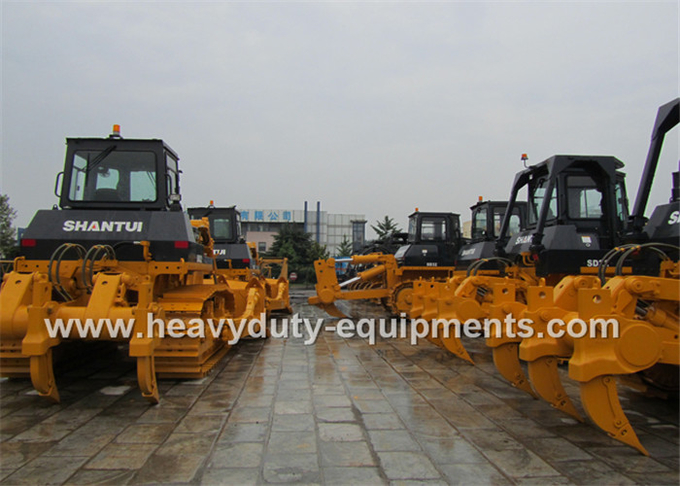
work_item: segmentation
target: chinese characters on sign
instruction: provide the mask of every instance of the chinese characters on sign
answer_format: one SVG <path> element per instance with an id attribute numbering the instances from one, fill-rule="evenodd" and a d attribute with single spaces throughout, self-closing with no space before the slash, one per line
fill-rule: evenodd
<path id="1" fill-rule="evenodd" d="M 293 222 L 293 212 L 289 210 L 279 211 L 281 210 L 241 210 L 241 220 L 245 222 L 259 221 L 282 222 Z"/>

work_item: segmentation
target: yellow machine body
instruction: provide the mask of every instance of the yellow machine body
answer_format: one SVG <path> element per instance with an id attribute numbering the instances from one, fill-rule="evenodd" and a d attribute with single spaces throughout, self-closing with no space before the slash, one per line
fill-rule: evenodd
<path id="1" fill-rule="evenodd" d="M 210 264 L 183 262 L 157 262 L 152 259 L 144 262 L 129 262 L 103 259 L 93 264 L 89 281 L 83 279 L 84 260 L 64 261 L 54 269 L 45 261 L 31 261 L 20 258 L 14 262 L 14 270 L 5 276 L 0 293 L 0 367 L 3 376 L 30 376 L 39 393 L 55 401 L 59 400 L 52 364 L 52 350 L 62 342 L 79 340 L 114 341 L 129 344 L 129 355 L 137 359 L 138 382 L 143 395 L 155 403 L 159 398 L 155 376 L 189 378 L 204 377 L 230 347 L 234 337 L 229 326 L 223 325 L 218 334 L 207 328 L 198 330 L 196 318 L 207 324 L 210 318 L 216 323 L 221 319 L 232 319 L 236 325 L 256 319 L 265 311 L 265 290 L 257 278 L 247 282 L 204 283 L 203 275 L 213 272 Z M 101 329 L 89 328 L 83 335 L 74 324 L 67 335 L 50 335 L 46 320 L 54 324 L 58 320 L 85 323 L 89 320 Z M 105 321 L 134 322 L 128 335 L 120 328 L 116 335 L 111 335 Z M 53 293 L 58 287 L 72 298 L 64 303 L 53 299 Z M 173 324 L 172 328 L 160 325 L 161 321 Z"/>
<path id="2" fill-rule="evenodd" d="M 318 307 L 335 317 L 347 317 L 334 305 L 337 300 L 362 300 L 381 299 L 392 313 L 397 315 L 408 314 L 412 304 L 413 284 L 419 279 L 447 280 L 453 273 L 454 267 L 419 266 L 415 267 L 399 266 L 394 255 L 376 253 L 367 255 L 355 255 L 350 258 L 351 265 L 372 265 L 350 281 L 339 284 L 335 268 L 335 259 L 319 260 L 314 262 L 317 282 L 315 287 L 316 295 L 309 298 L 308 303 Z"/>

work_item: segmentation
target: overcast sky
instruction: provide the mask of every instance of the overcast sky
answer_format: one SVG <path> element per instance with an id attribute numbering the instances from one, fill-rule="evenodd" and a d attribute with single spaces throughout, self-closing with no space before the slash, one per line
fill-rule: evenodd
<path id="1" fill-rule="evenodd" d="M 109 135 L 113 123 L 121 124 L 124 138 L 162 138 L 179 153 L 185 206 L 209 204 L 302 210 L 305 199 L 332 213 L 365 213 L 370 223 L 388 214 L 404 226 L 413 209 L 460 212 L 465 221 L 476 198 L 506 199 L 523 151 L 534 164 L 556 153 L 614 155 L 626 163 L 628 192 L 632 207 L 658 106 L 678 96 L 678 2 L 359 2 L 238 3 L 216 2 L 2 2 L 2 161 L 0 186 L 18 212 L 17 225 L 26 226 L 36 210 L 56 204 L 53 188 L 56 174 L 62 169 L 66 137 Z M 678 167 L 678 129 L 667 142 L 649 206 L 667 202 L 670 192 L 670 172 Z"/>

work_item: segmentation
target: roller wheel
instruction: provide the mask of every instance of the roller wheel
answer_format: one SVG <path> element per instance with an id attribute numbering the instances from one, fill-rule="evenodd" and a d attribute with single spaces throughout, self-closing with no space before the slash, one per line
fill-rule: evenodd
<path id="1" fill-rule="evenodd" d="M 392 293 L 390 300 L 390 309 L 394 315 L 399 315 L 404 314 L 409 315 L 410 310 L 413 302 L 413 282 L 406 282 L 398 285 Z"/>

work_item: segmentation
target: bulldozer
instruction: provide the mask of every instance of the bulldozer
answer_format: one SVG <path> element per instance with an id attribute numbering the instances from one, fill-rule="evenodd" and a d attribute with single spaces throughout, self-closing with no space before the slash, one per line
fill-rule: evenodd
<path id="1" fill-rule="evenodd" d="M 235 206 L 227 207 L 215 207 L 212 203 L 206 207 L 196 207 L 188 208 L 187 211 L 192 221 L 200 221 L 206 218 L 214 244 L 213 254 L 218 270 L 233 278 L 245 278 L 250 275 L 255 263 L 251 257 L 251 251 L 242 235 L 240 213 Z"/>
<path id="2" fill-rule="evenodd" d="M 207 226 L 214 242 L 213 257 L 215 262 L 217 275 L 232 280 L 249 281 L 254 278 L 260 279 L 266 291 L 267 296 L 265 305 L 267 313 L 279 311 L 292 313 L 289 296 L 289 282 L 287 276 L 287 259 L 273 259 L 260 256 L 255 245 L 247 242 L 242 235 L 240 213 L 235 206 L 227 207 L 215 207 L 212 203 L 207 207 L 197 207 L 189 208 L 188 212 L 195 226 L 202 226 L 202 221 L 207 221 Z M 278 277 L 272 279 L 272 269 L 275 265 L 279 268 Z"/>
<path id="3" fill-rule="evenodd" d="M 485 201 L 480 197 L 478 202 L 470 207 L 471 215 L 470 238 L 460 251 L 457 259 L 456 270 L 465 270 L 475 262 L 495 256 L 496 243 L 507 206 L 507 201 L 495 201 L 489 200 Z M 514 205 L 509 221 L 509 232 L 511 236 L 519 232 L 525 225 L 527 206 L 525 202 L 519 201 Z"/>
<path id="4" fill-rule="evenodd" d="M 447 349 L 467 361 L 472 361 L 452 323 L 464 323 L 471 320 L 487 320 L 494 326 L 485 343 L 492 348 L 494 363 L 501 374 L 516 387 L 535 395 L 520 365 L 517 349 L 521 339 L 517 321 L 506 323 L 507 315 L 518 317 L 526 307 L 528 288 L 542 282 L 554 286 L 568 275 L 589 275 L 592 280 L 597 278 L 596 264 L 605 253 L 619 243 L 627 216 L 626 197 L 622 162 L 611 156 L 586 156 L 556 155 L 538 164 L 527 167 L 516 175 L 496 245 L 495 256 L 476 261 L 469 266 L 464 275 L 457 275 L 430 297 L 436 299 L 435 312 L 426 316 L 430 319 L 438 319 L 436 328 L 438 337 Z M 524 229 L 511 235 L 510 221 L 520 192 L 527 189 L 527 220 Z M 496 274 L 485 274 L 480 270 L 491 261 L 499 266 Z"/>
<path id="5" fill-rule="evenodd" d="M 397 315 L 408 312 L 412 304 L 413 282 L 421 278 L 444 280 L 452 276 L 458 252 L 463 243 L 459 215 L 448 212 L 422 212 L 417 210 L 409 216 L 408 236 L 406 244 L 400 247 L 394 255 L 390 254 L 375 253 L 366 255 L 354 255 L 345 259 L 352 265 L 361 265 L 367 268 L 351 279 L 339 284 L 335 270 L 337 259 L 318 260 L 314 262 L 316 277 L 316 295 L 309 298 L 307 302 L 322 309 L 332 316 L 341 318 L 347 316 L 334 305 L 337 300 L 354 300 L 379 299 L 388 310 Z"/>
<path id="6" fill-rule="evenodd" d="M 678 290 L 677 285 L 677 228 L 672 226 L 678 208 L 676 199 L 656 210 L 643 230 L 643 212 L 664 134 L 677 123 L 677 101 L 661 108 L 633 215 L 628 216 L 622 163 L 613 157 L 555 156 L 516 175 L 508 207 L 512 208 L 521 189 L 527 187 L 529 216 L 526 229 L 509 238 L 506 212 L 494 260 L 505 266 L 502 276 L 480 275 L 478 263 L 469 266 L 466 278 L 454 277 L 432 297 L 437 300 L 436 317 L 445 323 L 487 319 L 496 322 L 485 343 L 492 348 L 494 363 L 501 374 L 516 387 L 550 402 L 553 406 L 583 420 L 560 384 L 557 366 L 560 359 L 569 359 L 570 376 L 583 384 L 581 390 L 584 406 L 595 423 L 616 438 L 644 452 L 618 402 L 613 374 L 627 374 L 649 369 L 648 382 L 673 383 L 677 381 Z M 601 334 L 581 339 L 551 338 L 547 326 L 555 318 L 569 319 L 612 318 L 617 315 L 628 322 L 627 340 L 616 340 Z M 451 333 L 439 339 L 453 353 L 472 362 L 458 336 Z M 527 337 L 517 323 L 528 318 L 532 332 Z M 520 345 L 522 358 L 528 362 L 529 379 L 525 375 L 519 360 Z M 507 317 L 514 317 L 509 328 L 502 325 Z M 645 319 L 649 325 L 641 327 Z"/>
<path id="7" fill-rule="evenodd" d="M 481 261 L 483 268 L 478 271 L 484 274 L 497 274 L 498 266 L 497 262 L 488 259 L 494 256 L 496 247 L 496 241 L 507 205 L 507 201 L 499 201 L 485 200 L 480 196 L 479 200 L 475 205 L 471 206 L 470 237 L 461 248 L 456 259 L 455 270 L 452 279 L 444 281 L 431 279 L 420 279 L 414 283 L 413 290 L 412 305 L 408 313 L 411 319 L 421 318 L 429 320 L 437 316 L 437 304 L 439 296 L 448 292 L 451 284 L 457 281 L 466 274 L 467 268 L 474 264 L 478 266 Z M 526 202 L 518 202 L 513 209 L 513 213 L 510 218 L 509 229 L 511 236 L 524 228 L 526 218 Z M 433 337 L 432 341 L 437 344 L 443 344 L 439 339 Z"/>
<path id="8" fill-rule="evenodd" d="M 672 191 L 669 203 L 657 206 L 648 220 L 644 215 L 665 135 L 679 123 L 680 98 L 659 107 L 646 161 L 633 210 L 627 222 L 622 244 L 613 249 L 597 263 L 598 273 L 596 280 L 575 277 L 573 285 L 562 282 L 553 288 L 543 283 L 529 288 L 527 309 L 522 315 L 532 320 L 536 331 L 547 335 L 547 329 L 553 319 L 569 322 L 578 319 L 585 321 L 596 319 L 603 323 L 618 323 L 617 335 L 602 333 L 575 338 L 569 335 L 540 339 L 537 335 L 524 339 L 520 345 L 520 358 L 527 362 L 530 381 L 539 396 L 579 420 L 583 420 L 565 392 L 558 373 L 557 361 L 568 360 L 568 376 L 579 382 L 582 406 L 594 423 L 614 438 L 648 455 L 621 407 L 615 377 L 641 391 L 677 395 L 679 388 L 680 345 L 678 339 L 680 328 L 680 267 L 678 260 L 680 249 L 680 170 L 672 174 Z M 604 270 L 612 264 L 616 274 L 608 279 Z M 624 271 L 625 265 L 630 265 L 630 271 Z"/>
<path id="9" fill-rule="evenodd" d="M 160 139 L 123 139 L 117 124 L 109 138 L 67 138 L 64 169 L 57 177 L 55 192 L 60 204 L 49 210 L 38 210 L 20 241 L 21 255 L 13 261 L 13 270 L 4 276 L 0 293 L 0 375 L 11 377 L 30 377 L 38 394 L 56 402 L 60 400 L 53 365 L 53 351 L 63 344 L 75 342 L 112 342 L 129 346 L 129 356 L 136 360 L 137 379 L 142 395 L 153 404 L 160 400 L 156 377 L 197 378 L 205 376 L 226 353 L 236 339 L 229 325 L 206 330 L 205 324 L 231 319 L 252 334 L 261 333 L 264 324 L 258 319 L 265 310 L 266 292 L 261 280 L 238 281 L 220 277 L 215 270 L 209 235 L 205 228 L 194 228 L 181 206 L 179 156 Z"/>

